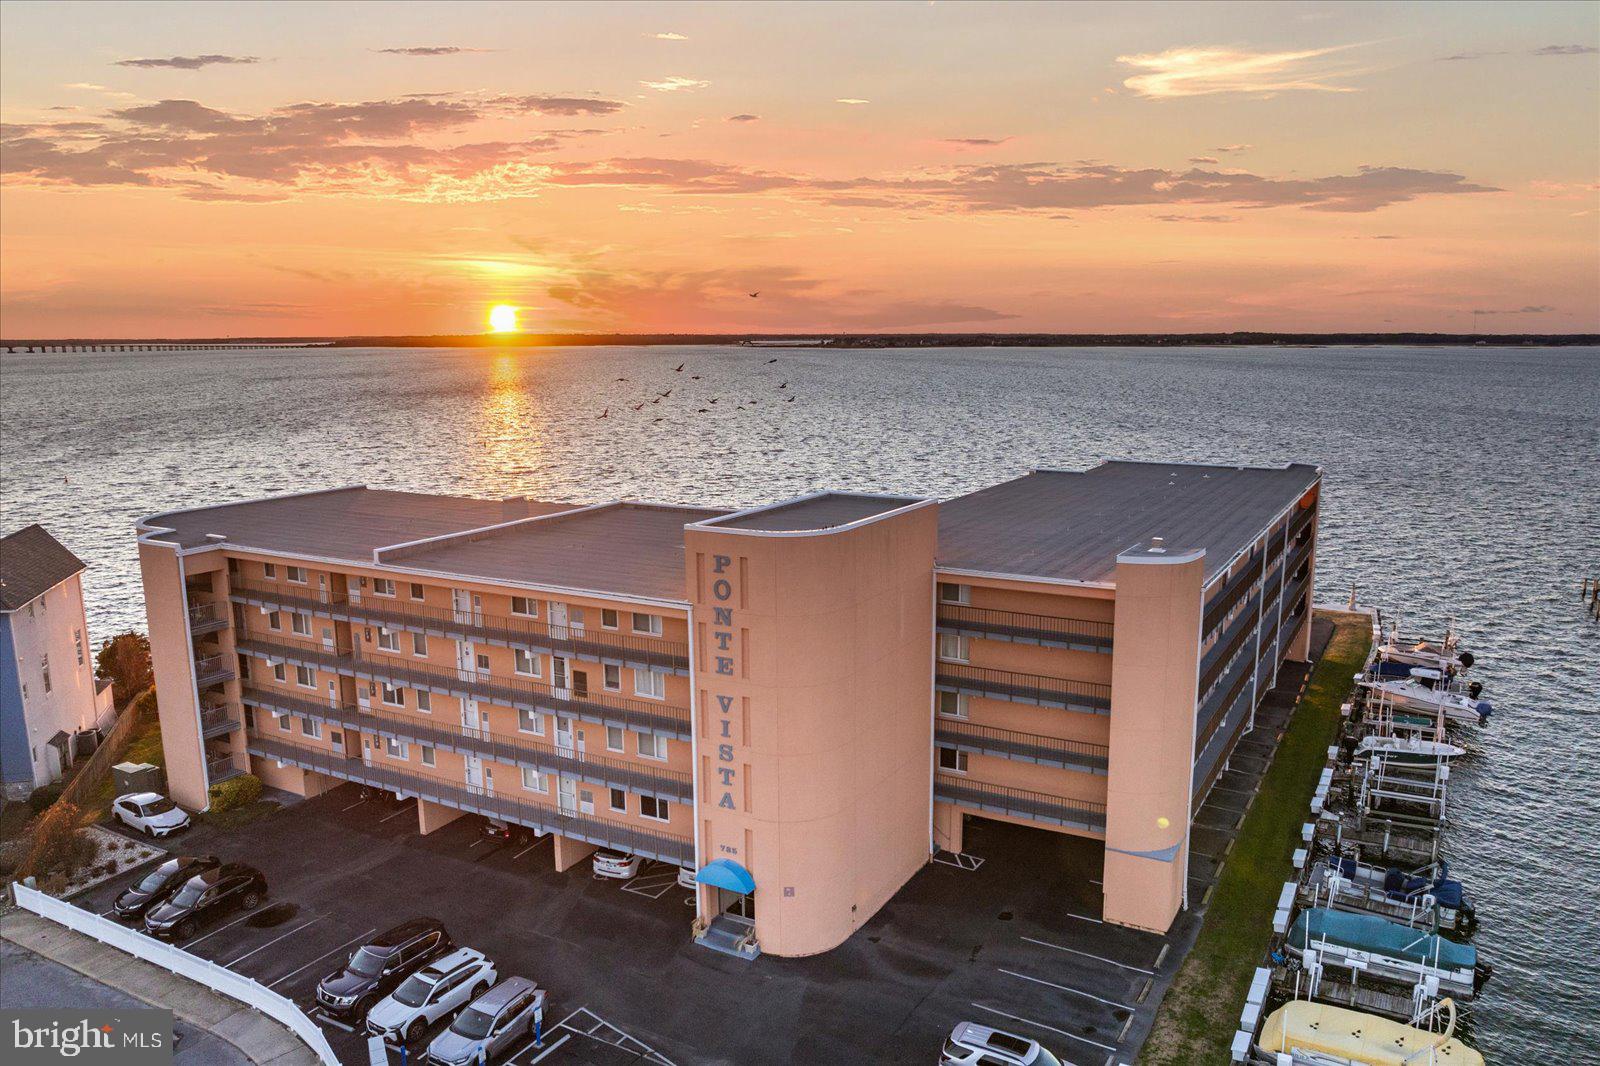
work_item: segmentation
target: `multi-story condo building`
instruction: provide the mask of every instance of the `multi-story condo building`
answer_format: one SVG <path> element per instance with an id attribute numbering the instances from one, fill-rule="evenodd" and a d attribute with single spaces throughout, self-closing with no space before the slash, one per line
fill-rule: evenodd
<path id="1" fill-rule="evenodd" d="M 141 522 L 139 540 L 169 781 L 179 803 L 204 808 L 209 783 L 248 769 L 272 786 L 310 795 L 350 780 L 416 797 L 421 833 L 470 812 L 552 833 L 557 869 L 568 869 L 603 845 L 696 871 L 698 939 L 744 953 L 811 954 L 838 945 L 940 849 L 960 852 L 967 818 L 997 819 L 1104 843 L 1104 919 L 1164 931 L 1184 904 L 1190 820 L 1286 658 L 1306 658 L 1321 471 L 1306 465 L 1266 468 L 1111 462 L 1084 472 L 1041 471 L 952 500 L 829 492 L 736 512 L 625 502 L 578 506 L 513 499 L 493 501 L 349 488 L 162 514 Z"/>
<path id="2" fill-rule="evenodd" d="M 86 565 L 41 526 L 32 524 L 0 539 L 0 771 L 6 800 L 24 798 L 34 789 L 60 779 L 92 731 L 109 725 L 115 714 L 109 682 L 97 684 L 84 606 L 81 575 Z"/>

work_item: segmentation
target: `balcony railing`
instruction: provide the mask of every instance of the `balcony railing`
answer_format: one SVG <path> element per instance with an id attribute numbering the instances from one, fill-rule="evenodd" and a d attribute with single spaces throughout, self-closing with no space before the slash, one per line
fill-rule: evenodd
<path id="1" fill-rule="evenodd" d="M 1289 526 L 1288 537 L 1292 542 L 1310 523 L 1317 513 L 1317 508 L 1313 506 L 1301 510 L 1291 521 Z"/>
<path id="2" fill-rule="evenodd" d="M 1202 659 L 1200 668 L 1199 691 L 1203 693 L 1208 691 L 1225 665 L 1255 632 L 1259 621 L 1259 600 L 1253 597 L 1231 622 L 1231 627 Z"/>
<path id="3" fill-rule="evenodd" d="M 364 597 L 358 602 L 330 594 L 327 598 L 291 591 L 280 586 L 234 581 L 229 592 L 235 600 L 318 614 L 347 621 L 420 631 L 460 639 L 533 648 L 687 674 L 689 667 L 687 643 L 600 629 L 546 624 L 530 619 L 485 614 L 481 611 L 441 609 L 396 599 Z"/>
<path id="4" fill-rule="evenodd" d="M 1202 627 L 1203 632 L 1207 637 L 1262 573 L 1264 566 L 1264 553 L 1256 552 L 1246 562 L 1243 568 L 1231 578 L 1227 579 L 1220 591 L 1206 603 Z"/>
<path id="5" fill-rule="evenodd" d="M 988 609 L 940 602 L 937 614 L 938 631 L 1040 646 L 1110 653 L 1113 645 L 1113 625 L 1107 622 Z"/>
<path id="6" fill-rule="evenodd" d="M 1285 570 L 1285 574 L 1296 575 L 1309 556 L 1313 546 L 1313 542 L 1309 538 L 1305 543 L 1299 546 L 1292 554 Z"/>
<path id="7" fill-rule="evenodd" d="M 1103 745 L 997 728 L 939 716 L 935 722 L 935 741 L 938 745 L 976 753 L 998 756 L 1013 760 L 1085 771 L 1093 774 L 1106 775 L 1108 766 L 1108 748 Z"/>
<path id="8" fill-rule="evenodd" d="M 940 773 L 935 777 L 934 798 L 966 807 L 1095 832 L 1103 832 L 1105 828 L 1105 804 L 1074 799 L 975 781 L 958 775 Z"/>
<path id="9" fill-rule="evenodd" d="M 237 675 L 233 657 L 220 653 L 197 658 L 194 663 L 196 683 L 197 687 L 202 688 L 232 680 Z"/>
<path id="10" fill-rule="evenodd" d="M 251 685 L 244 690 L 243 699 L 248 706 L 292 714 L 403 741 L 481 755 L 503 763 L 571 776 L 594 784 L 662 796 L 684 802 L 693 800 L 693 785 L 690 775 L 665 769 L 657 770 L 638 764 L 492 731 L 344 703 L 333 704 Z"/>
<path id="11" fill-rule="evenodd" d="M 992 669 L 941 661 L 936 664 L 936 687 L 943 690 L 1014 702 L 1057 707 L 1097 714 L 1108 714 L 1110 709 L 1110 686 L 1047 676 Z"/>
<path id="12" fill-rule="evenodd" d="M 200 712 L 201 736 L 207 738 L 223 735 L 239 727 L 240 724 L 233 704 L 228 703 L 202 705 Z"/>
<path id="13" fill-rule="evenodd" d="M 1239 695 L 1251 679 L 1256 660 L 1249 654 L 1240 654 L 1229 666 L 1203 700 L 1197 714 L 1197 736 L 1201 742 L 1209 735 L 1220 715 Z"/>
<path id="14" fill-rule="evenodd" d="M 279 740 L 252 735 L 247 742 L 250 754 L 278 760 L 344 780 L 353 781 L 417 797 L 427 801 L 524 825 L 541 832 L 554 832 L 567 837 L 681 865 L 692 863 L 695 854 L 692 841 L 541 803 L 533 803 L 453 783 L 414 770 L 388 765 L 369 765 L 362 760 Z"/>
<path id="15" fill-rule="evenodd" d="M 205 602 L 192 605 L 187 609 L 191 636 L 197 636 L 227 628 L 230 623 L 229 611 L 227 603 Z"/>
<path id="16" fill-rule="evenodd" d="M 251 637 L 238 640 L 239 651 L 313 665 L 352 676 L 390 682 L 398 686 L 418 687 L 457 697 L 479 698 L 498 705 L 558 713 L 601 724 L 689 739 L 689 717 L 686 708 L 608 695 L 592 690 L 582 694 L 572 688 L 558 689 L 542 683 L 489 675 L 472 670 L 447 670 L 413 665 L 357 649 L 349 654 L 317 643 Z"/>
<path id="17" fill-rule="evenodd" d="M 206 759 L 207 776 L 209 784 L 213 785 L 244 773 L 236 764 L 232 756 L 219 756 Z"/>

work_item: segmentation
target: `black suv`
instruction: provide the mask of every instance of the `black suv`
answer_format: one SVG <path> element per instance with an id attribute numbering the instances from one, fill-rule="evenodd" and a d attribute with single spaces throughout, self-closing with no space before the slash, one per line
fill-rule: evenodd
<path id="1" fill-rule="evenodd" d="M 215 856 L 194 857 L 190 856 L 178 856 L 164 862 L 135 883 L 131 884 L 120 893 L 113 904 L 112 911 L 116 917 L 125 921 L 132 921 L 141 917 L 154 907 L 165 901 L 186 882 L 196 876 L 220 868 L 221 860 Z"/>
<path id="2" fill-rule="evenodd" d="M 240 863 L 227 863 L 189 879 L 170 898 L 149 910 L 144 919 L 146 932 L 159 937 L 181 940 L 187 939 L 201 926 L 234 909 L 253 910 L 267 895 L 265 877 L 253 867 Z"/>
<path id="3" fill-rule="evenodd" d="M 408 976 L 454 946 L 442 922 L 432 918 L 415 918 L 373 937 L 352 954 L 344 968 L 323 978 L 316 988 L 317 1003 L 329 1014 L 358 1020 L 364 1018 L 369 1008 L 389 993 Z"/>

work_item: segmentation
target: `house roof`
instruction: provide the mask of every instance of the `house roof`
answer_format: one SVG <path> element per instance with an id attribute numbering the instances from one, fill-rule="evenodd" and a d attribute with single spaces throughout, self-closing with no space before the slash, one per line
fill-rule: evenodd
<path id="1" fill-rule="evenodd" d="M 822 531 L 848 525 L 921 502 L 920 497 L 877 495 L 835 492 L 823 492 L 711 520 L 707 525 L 717 529 L 739 529 L 763 532 L 799 532 Z"/>
<path id="2" fill-rule="evenodd" d="M 85 564 L 38 524 L 32 524 L 0 539 L 0 611 L 8 612 L 18 610 L 56 585 L 85 569 Z"/>

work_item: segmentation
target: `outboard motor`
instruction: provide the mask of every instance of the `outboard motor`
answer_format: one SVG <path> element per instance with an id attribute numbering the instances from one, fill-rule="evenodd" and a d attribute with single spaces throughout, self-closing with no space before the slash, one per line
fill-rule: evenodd
<path id="1" fill-rule="evenodd" d="M 1475 708 L 1479 716 L 1479 722 L 1480 726 L 1486 726 L 1493 711 L 1492 705 L 1487 700 L 1480 700 L 1476 702 Z"/>
<path id="2" fill-rule="evenodd" d="M 1467 651 L 1462 651 L 1457 658 L 1463 668 L 1469 668 L 1473 666 L 1475 662 L 1475 658 L 1471 652 Z"/>
<path id="3" fill-rule="evenodd" d="M 1388 867 L 1385 872 L 1383 886 L 1385 894 L 1388 898 L 1397 900 L 1404 899 L 1405 893 L 1406 875 L 1398 867 Z"/>
<path id="4" fill-rule="evenodd" d="M 1469 684 L 1468 691 L 1469 697 L 1474 700 L 1478 700 L 1483 690 L 1483 684 L 1475 680 Z"/>

